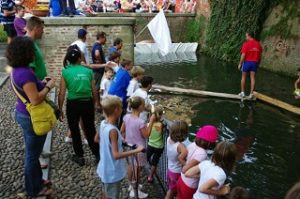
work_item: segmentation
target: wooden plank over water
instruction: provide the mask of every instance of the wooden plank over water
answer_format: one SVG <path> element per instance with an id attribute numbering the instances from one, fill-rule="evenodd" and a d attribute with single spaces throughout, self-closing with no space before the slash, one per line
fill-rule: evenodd
<path id="1" fill-rule="evenodd" d="M 272 105 L 286 110 L 296 114 L 300 115 L 300 108 L 289 104 L 285 102 L 279 100 L 265 95 L 257 92 L 254 92 L 255 97 L 260 100 L 267 103 Z"/>
<path id="2" fill-rule="evenodd" d="M 173 93 L 178 93 L 190 95 L 199 96 L 206 96 L 222 98 L 238 100 L 242 100 L 240 96 L 236 94 L 231 94 L 214 92 L 198 90 L 191 89 L 187 89 L 175 87 L 172 87 L 161 85 L 156 84 L 152 86 L 152 88 L 157 89 L 161 89 L 161 90 Z M 243 99 L 243 100 L 252 100 L 248 98 L 248 97 L 244 98 Z M 254 100 L 256 99 L 251 99 Z"/>

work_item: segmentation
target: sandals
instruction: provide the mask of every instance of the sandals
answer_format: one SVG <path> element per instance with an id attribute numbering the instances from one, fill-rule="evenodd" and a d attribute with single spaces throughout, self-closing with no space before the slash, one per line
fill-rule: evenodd
<path id="1" fill-rule="evenodd" d="M 42 188 L 42 190 L 38 193 L 38 197 L 45 196 L 49 196 L 53 193 L 55 192 L 50 188 L 46 187 Z"/>

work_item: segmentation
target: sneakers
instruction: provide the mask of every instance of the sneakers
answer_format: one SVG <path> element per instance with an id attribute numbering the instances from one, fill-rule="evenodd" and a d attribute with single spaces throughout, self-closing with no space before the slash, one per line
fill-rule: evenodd
<path id="1" fill-rule="evenodd" d="M 143 185 L 141 184 L 139 184 L 138 188 L 140 191 L 143 187 Z M 132 185 L 129 185 L 128 190 L 129 191 L 133 190 L 133 189 Z"/>
<path id="2" fill-rule="evenodd" d="M 139 190 L 138 191 L 138 198 L 141 199 L 149 197 L 148 196 L 148 194 L 143 192 Z M 132 189 L 129 194 L 129 197 L 134 198 L 135 197 L 134 190 Z"/>
<path id="3" fill-rule="evenodd" d="M 88 145 L 88 142 L 86 138 L 84 138 L 83 143 L 83 144 Z"/>
<path id="4" fill-rule="evenodd" d="M 85 161 L 83 157 L 80 157 L 76 155 L 73 155 L 72 157 L 72 161 L 76 162 L 79 166 L 84 166 L 85 165 Z"/>
<path id="5" fill-rule="evenodd" d="M 67 136 L 66 136 L 64 140 L 66 144 L 67 143 L 72 143 L 72 138 L 71 138 Z"/>
<path id="6" fill-rule="evenodd" d="M 250 93 L 249 95 L 249 99 L 254 99 L 255 97 L 253 93 Z"/>
<path id="7" fill-rule="evenodd" d="M 243 92 L 241 92 L 237 95 L 240 96 L 242 98 L 246 97 L 245 96 L 245 93 Z"/>

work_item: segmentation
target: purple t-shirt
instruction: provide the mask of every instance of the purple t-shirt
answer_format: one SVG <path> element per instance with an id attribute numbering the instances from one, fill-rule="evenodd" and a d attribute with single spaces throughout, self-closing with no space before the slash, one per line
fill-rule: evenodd
<path id="1" fill-rule="evenodd" d="M 17 90 L 25 99 L 29 101 L 29 100 L 25 93 L 19 89 L 18 90 L 18 86 L 19 88 L 23 89 L 24 84 L 31 82 L 35 83 L 37 86 L 38 91 L 41 91 L 44 87 L 44 83 L 43 83 L 39 80 L 37 78 L 34 73 L 34 72 L 31 68 L 27 67 L 17 67 L 19 68 L 14 68 L 12 72 L 13 78 L 14 81 L 17 86 L 17 87 L 15 86 Z M 17 111 L 27 115 L 29 115 L 29 114 L 24 103 L 18 98 L 17 100 L 17 104 L 16 109 Z"/>
<path id="2" fill-rule="evenodd" d="M 125 125 L 126 139 L 125 139 L 127 143 L 141 145 L 145 147 L 146 147 L 146 140 L 143 136 L 140 130 L 141 129 L 145 127 L 146 125 L 142 119 L 138 117 L 132 116 L 132 114 L 126 114 L 123 119 Z"/>
<path id="3" fill-rule="evenodd" d="M 26 20 L 23 18 L 15 17 L 14 22 L 14 26 L 17 33 L 17 36 L 23 36 L 27 33 L 22 31 L 24 30 L 24 29 L 26 25 Z"/>

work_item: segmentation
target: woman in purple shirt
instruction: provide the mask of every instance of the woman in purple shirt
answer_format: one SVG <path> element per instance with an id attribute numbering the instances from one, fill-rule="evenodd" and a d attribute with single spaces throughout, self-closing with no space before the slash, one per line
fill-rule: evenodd
<path id="1" fill-rule="evenodd" d="M 9 64 L 13 69 L 11 76 L 12 82 L 19 93 L 28 101 L 33 105 L 36 105 L 42 102 L 46 97 L 48 93 L 55 85 L 55 81 L 52 79 L 43 82 L 38 80 L 33 71 L 28 65 L 33 61 L 35 53 L 34 42 L 28 37 L 17 37 L 7 46 L 6 56 Z M 38 136 L 34 133 L 30 117 L 25 105 L 20 99 L 18 99 L 16 109 L 16 120 L 23 130 L 25 145 L 25 167 L 24 171 L 25 177 L 25 189 L 29 197 L 47 196 L 53 193 L 52 189 L 50 188 L 51 182 L 42 179 L 42 172 L 39 160 L 39 157 L 42 151 L 46 137 L 46 135 L 42 136 Z"/>

